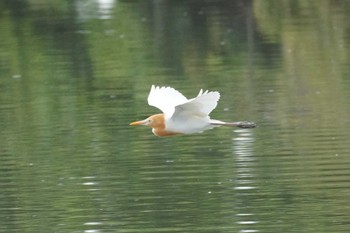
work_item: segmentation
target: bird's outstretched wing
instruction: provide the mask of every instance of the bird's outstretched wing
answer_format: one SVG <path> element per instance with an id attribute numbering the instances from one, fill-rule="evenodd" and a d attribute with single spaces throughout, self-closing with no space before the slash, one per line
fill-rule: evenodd
<path id="1" fill-rule="evenodd" d="M 175 106 L 180 105 L 188 101 L 188 99 L 178 91 L 170 87 L 161 87 L 152 85 L 148 98 L 148 104 L 155 107 L 159 109 L 164 113 L 166 117 L 171 117 L 173 114 L 175 110 Z"/>
<path id="2" fill-rule="evenodd" d="M 207 117 L 210 113 L 217 105 L 217 103 L 220 98 L 220 93 L 216 91 L 212 92 L 205 91 L 204 93 L 201 89 L 197 97 L 189 100 L 186 102 L 182 104 L 180 104 L 175 107 L 175 111 L 171 118 L 173 118 L 180 117 L 178 118 L 185 117 Z"/>

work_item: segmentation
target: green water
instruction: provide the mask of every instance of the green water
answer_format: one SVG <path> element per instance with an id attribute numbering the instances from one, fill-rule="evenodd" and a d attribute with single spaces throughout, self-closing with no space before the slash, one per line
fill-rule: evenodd
<path id="1" fill-rule="evenodd" d="M 123 233 L 136 232 L 277 232 L 350 232 L 350 204 L 350 70 L 348 13 L 350 9 L 350 1 L 303 0 L 271 1 L 110 1 L 99 5 L 97 1 L 4 1 L 0 3 L 0 232 L 119 232 Z M 156 138 L 147 127 L 129 127 L 130 122 L 158 112 L 155 108 L 148 106 L 146 100 L 152 84 L 173 86 L 188 97 L 195 97 L 200 88 L 219 91 L 222 95 L 218 106 L 212 113 L 212 118 L 229 121 L 249 120 L 258 123 L 257 129 L 219 128 L 199 134 L 167 138 Z"/>

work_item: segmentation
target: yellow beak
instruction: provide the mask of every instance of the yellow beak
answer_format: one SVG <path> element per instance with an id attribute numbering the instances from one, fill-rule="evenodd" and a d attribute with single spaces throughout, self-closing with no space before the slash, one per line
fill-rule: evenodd
<path id="1" fill-rule="evenodd" d="M 143 120 L 141 121 L 136 121 L 129 124 L 129 125 L 133 126 L 138 125 L 146 125 L 147 124 L 147 120 Z"/>

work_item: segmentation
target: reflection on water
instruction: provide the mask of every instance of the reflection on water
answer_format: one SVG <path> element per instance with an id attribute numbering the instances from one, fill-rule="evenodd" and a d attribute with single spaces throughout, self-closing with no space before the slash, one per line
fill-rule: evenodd
<path id="1" fill-rule="evenodd" d="M 0 131 L 0 217 L 4 220 L 0 226 L 0 232 L 241 232 L 350 232 L 349 215 L 350 186 L 349 127 L 350 104 L 348 11 L 347 1 L 263 1 L 217 1 L 27 1 L 1 1 L 0 6 Z M 182 91 L 185 96 L 195 96 L 200 88 L 220 91 L 221 99 L 211 117 L 228 121 L 250 120 L 258 123 L 257 129 L 218 128 L 199 134 L 167 138 L 155 138 L 148 128 L 129 128 L 129 122 L 158 112 L 147 104 L 146 98 L 152 84 L 172 86 Z"/>
<path id="2" fill-rule="evenodd" d="M 239 228 L 239 232 L 258 232 L 257 227 L 254 225 L 258 223 L 255 214 L 255 212 L 251 210 L 250 205 L 249 196 L 256 194 L 256 189 L 260 189 L 256 185 L 256 176 L 255 174 L 256 160 L 254 157 L 254 136 L 252 130 L 240 129 L 236 130 L 237 136 L 233 140 L 233 150 L 235 158 L 236 174 L 235 173 L 236 181 L 236 185 L 234 189 L 236 190 L 236 206 L 237 212 L 236 214 L 237 222 L 240 226 Z"/>

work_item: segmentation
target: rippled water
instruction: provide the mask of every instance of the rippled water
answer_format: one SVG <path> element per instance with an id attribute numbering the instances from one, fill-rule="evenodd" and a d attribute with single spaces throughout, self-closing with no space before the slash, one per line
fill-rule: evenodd
<path id="1" fill-rule="evenodd" d="M 348 1 L 309 1 L 181 1 L 74 1 L 74 4 L 58 1 L 50 3 L 34 1 L 23 3 L 11 1 L 0 3 L 0 35 L 0 183 L 0 232 L 295 232 L 350 232 L 350 194 L 350 120 L 349 37 L 347 27 Z M 159 111 L 147 105 L 146 99 L 152 84 L 173 86 L 190 98 L 197 95 L 200 88 L 219 91 L 222 95 L 219 104 L 212 114 L 212 118 L 230 121 L 247 120 L 255 121 L 258 125 L 256 129 L 218 128 L 198 134 L 166 138 L 155 137 L 149 128 L 128 126 L 131 121 L 142 119 Z"/>

